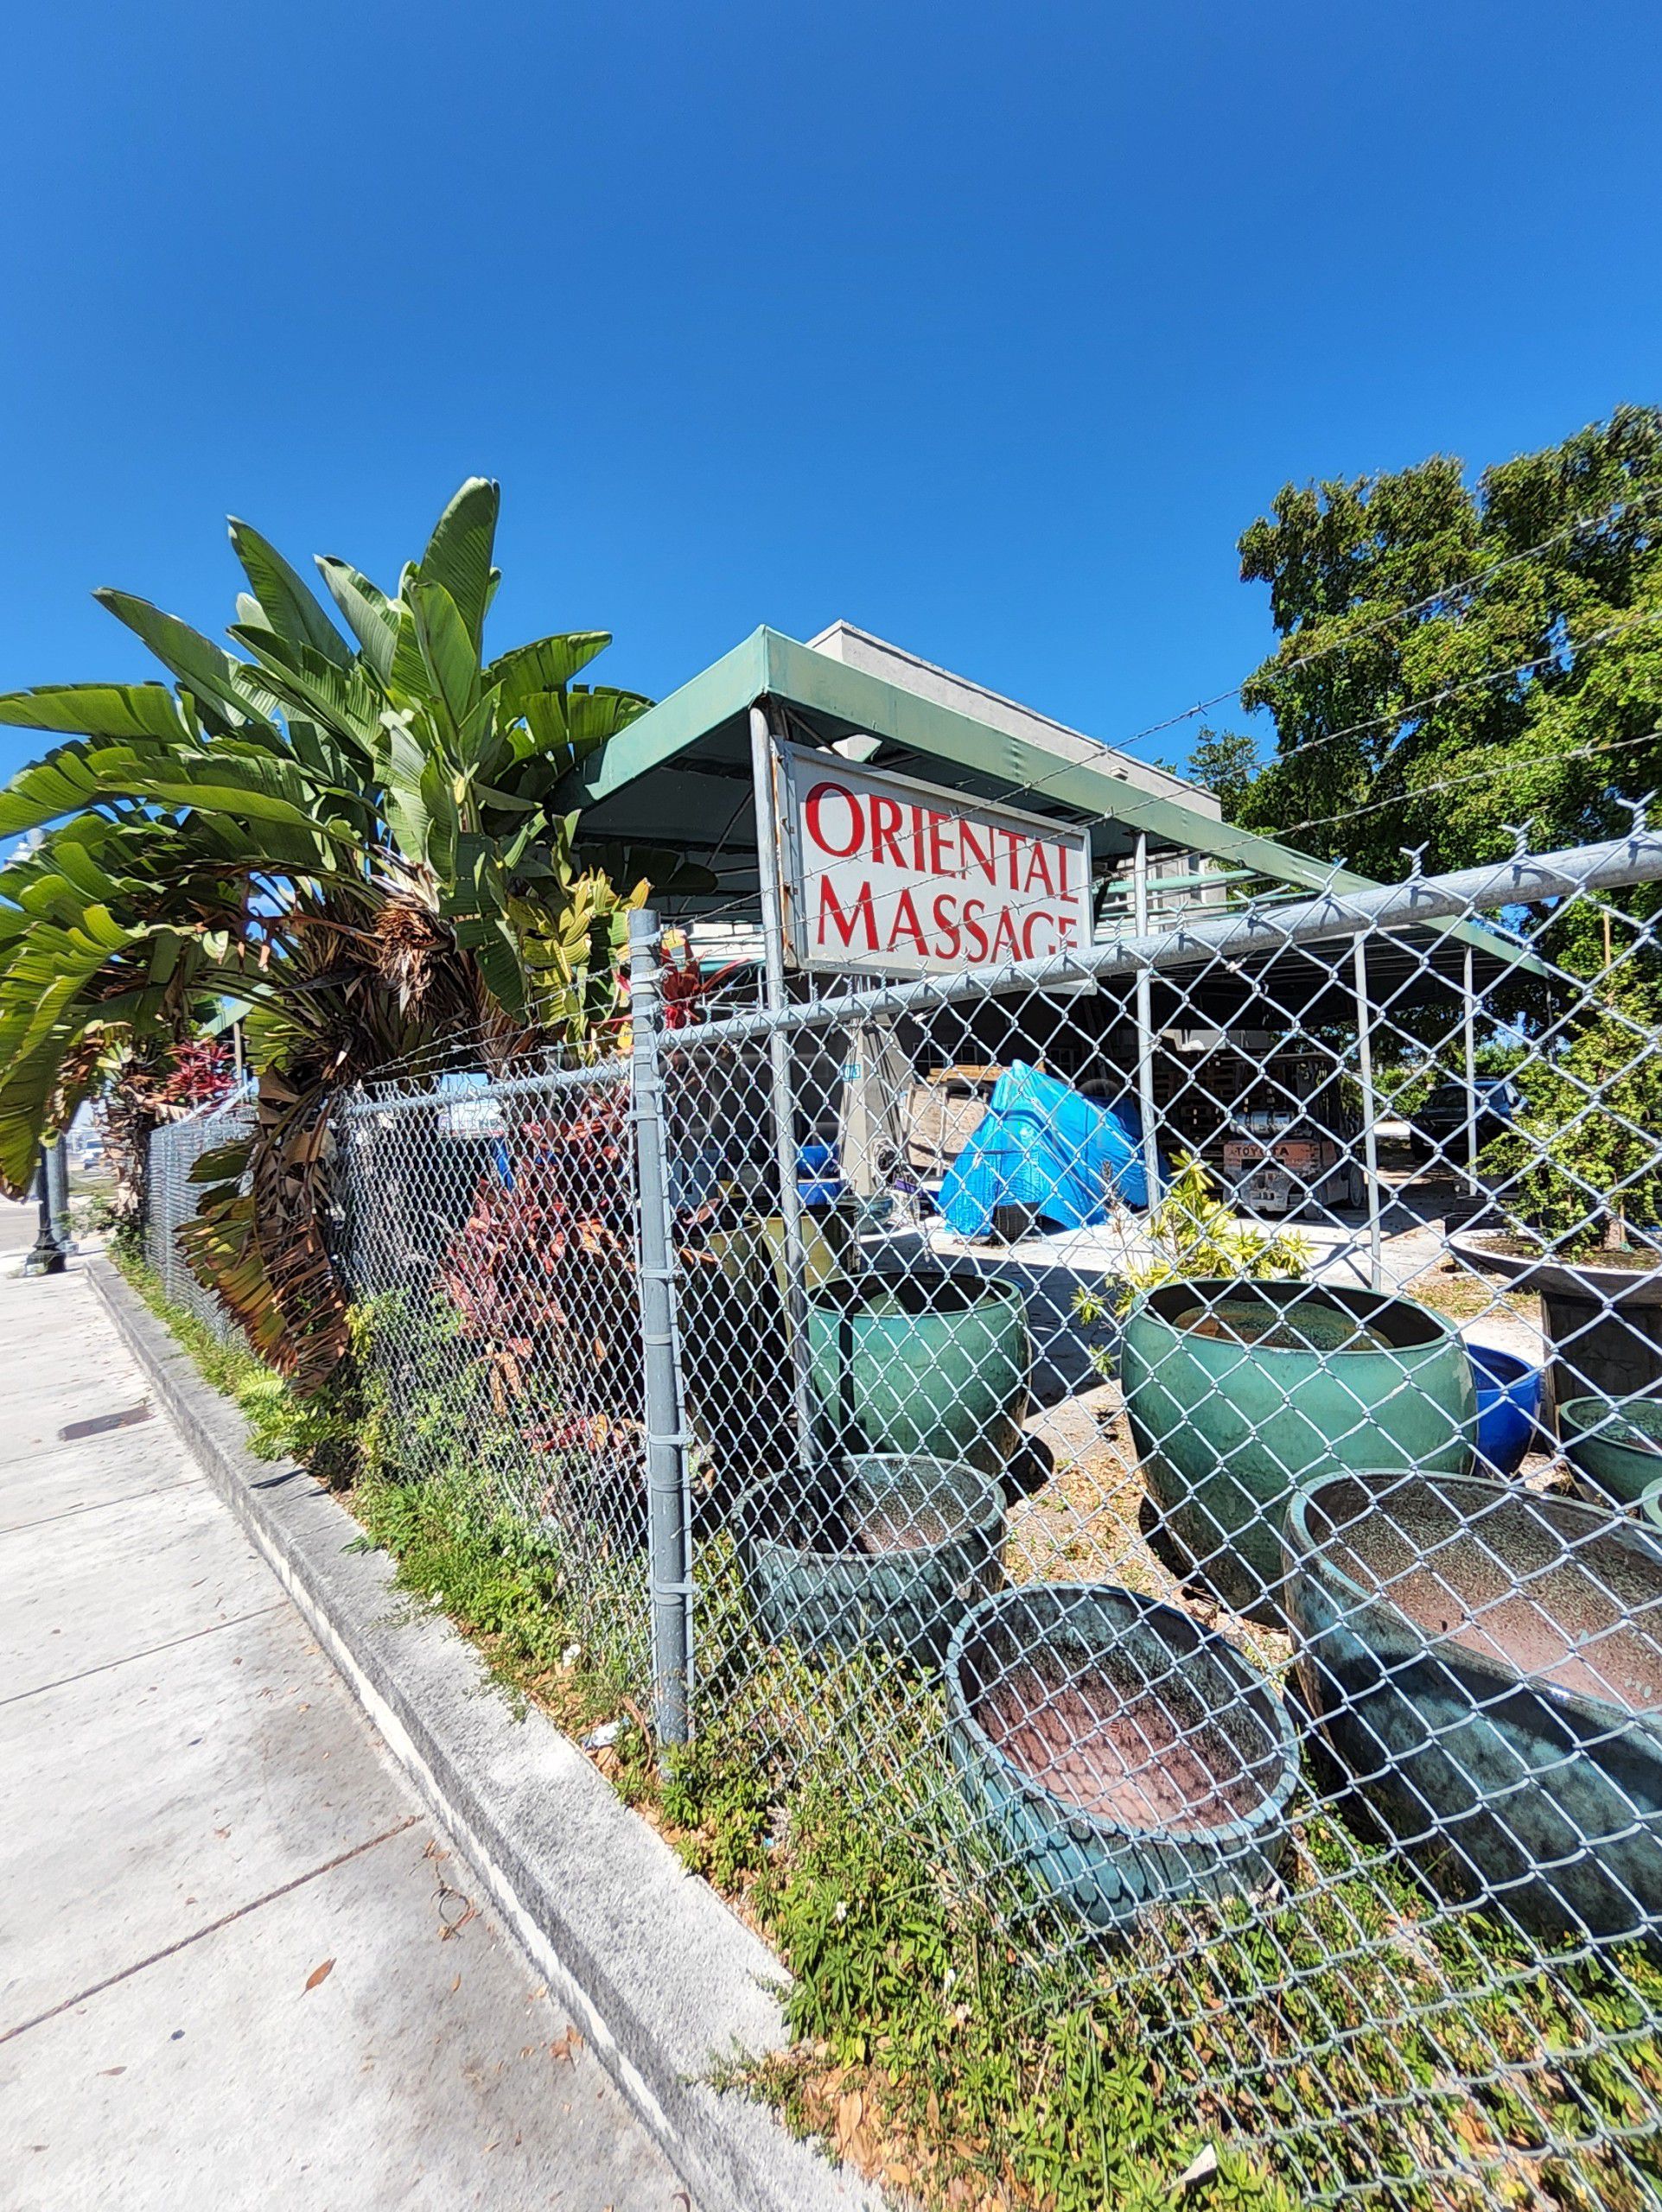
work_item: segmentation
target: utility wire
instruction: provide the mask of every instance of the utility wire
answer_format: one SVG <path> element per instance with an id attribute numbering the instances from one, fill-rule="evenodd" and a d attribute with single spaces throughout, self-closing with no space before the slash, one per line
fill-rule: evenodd
<path id="1" fill-rule="evenodd" d="M 1326 817 L 1312 817 L 1277 830 L 1278 836 L 1292 836 L 1305 831 L 1359 818 L 1391 807 L 1399 807 L 1536 766 L 1549 770 L 1567 762 L 1584 760 L 1662 740 L 1662 728 L 1627 738 L 1602 741 L 1571 749 L 1508 760 L 1465 776 L 1439 779 L 1427 785 L 1408 787 L 1398 794 L 1345 809 Z"/>
<path id="2" fill-rule="evenodd" d="M 1390 611 L 1363 627 L 1320 649 L 1291 658 L 1272 671 L 1276 677 L 1290 676 L 1324 659 L 1445 602 L 1483 588 L 1492 578 L 1546 553 L 1578 533 L 1597 530 L 1662 496 L 1662 485 L 1614 502 L 1596 514 L 1577 518 L 1543 540 L 1493 563 L 1472 575 Z M 1124 750 L 1236 698 L 1252 678 L 1249 676 L 1230 687 L 1118 742 Z"/>

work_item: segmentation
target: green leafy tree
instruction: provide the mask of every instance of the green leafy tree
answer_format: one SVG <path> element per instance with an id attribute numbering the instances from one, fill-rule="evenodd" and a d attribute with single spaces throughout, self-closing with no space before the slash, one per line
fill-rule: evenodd
<path id="1" fill-rule="evenodd" d="M 1616 970 L 1590 1004 L 1579 1010 L 1560 1049 L 1528 1060 L 1517 1076 L 1526 1102 L 1514 1128 L 1484 1148 L 1482 1168 L 1506 1190 L 1508 1210 L 1538 1230 L 1547 1246 L 1563 1256 L 1627 1252 L 1638 1241 L 1649 1264 L 1662 1231 L 1662 1070 L 1656 1054 L 1655 995 L 1630 971 Z"/>
<path id="2" fill-rule="evenodd" d="M 1260 767 L 1256 741 L 1249 734 L 1235 732 L 1219 732 L 1202 727 L 1183 773 L 1219 799 L 1226 819 L 1237 818 Z"/>
<path id="3" fill-rule="evenodd" d="M 257 531 L 233 520 L 231 542 L 248 582 L 226 649 L 148 602 L 113 590 L 96 594 L 160 659 L 171 683 L 57 684 L 0 698 L 0 721 L 67 738 L 0 793 L 0 836 L 30 836 L 0 876 L 0 1179 L 14 1192 L 26 1184 L 41 1129 L 66 1122 L 115 1052 L 187 1037 L 204 996 L 243 999 L 258 1086 L 254 1136 L 201 1164 L 207 1188 L 193 1260 L 271 1361 L 309 1388 L 326 1375 L 347 1344 L 346 1311 L 322 1230 L 334 1094 L 378 1066 L 456 1037 L 489 1065 L 537 1040 L 583 1041 L 613 1012 L 627 909 L 647 887 L 582 863 L 576 817 L 559 805 L 560 780 L 647 707 L 640 695 L 573 681 L 610 640 L 600 631 L 560 633 L 487 655 L 499 487 L 477 478 L 463 484 L 391 597 L 344 560 L 319 559 L 325 601 Z"/>
<path id="4" fill-rule="evenodd" d="M 1512 823 L 1530 821 L 1541 844 L 1600 838 L 1627 826 L 1626 804 L 1662 785 L 1662 410 L 1627 406 L 1556 446 L 1487 468 L 1472 486 L 1459 461 L 1442 455 L 1398 472 L 1298 487 L 1289 484 L 1239 541 L 1243 579 L 1267 584 L 1278 647 L 1242 688 L 1243 704 L 1269 714 L 1276 750 L 1260 773 L 1243 778 L 1239 736 L 1205 733 L 1192 768 L 1222 795 L 1231 818 L 1385 880 L 1402 872 L 1402 848 L 1423 848 L 1428 869 L 1456 868 L 1509 852 Z"/>

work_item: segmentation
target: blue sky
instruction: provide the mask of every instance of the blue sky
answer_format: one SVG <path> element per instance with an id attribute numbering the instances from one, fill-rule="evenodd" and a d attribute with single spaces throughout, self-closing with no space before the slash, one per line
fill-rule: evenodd
<path id="1" fill-rule="evenodd" d="M 455 482 L 477 470 L 504 481 L 498 642 L 557 626 L 609 626 L 618 640 L 595 675 L 661 695 L 765 620 L 801 637 L 842 614 L 1116 742 L 1243 676 L 1270 643 L 1264 592 L 1237 581 L 1233 540 L 1285 480 L 1398 466 L 1443 449 L 1478 465 L 1557 439 L 1622 400 L 1662 400 L 1662 40 L 1653 4 L 999 5 L 506 3 L 55 4 L 11 18 L 0 236 L 1 685 L 149 673 L 145 655 L 86 595 L 112 582 L 217 630 L 238 587 L 221 518 L 243 513 L 294 556 L 338 551 L 391 585 Z M 36 747 L 0 733 L 0 767 Z M 1182 731 L 1138 749 L 1184 751 Z"/>

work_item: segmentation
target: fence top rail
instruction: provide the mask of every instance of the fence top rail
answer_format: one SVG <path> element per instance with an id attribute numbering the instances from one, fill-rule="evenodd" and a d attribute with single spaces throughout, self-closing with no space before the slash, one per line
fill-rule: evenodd
<path id="1" fill-rule="evenodd" d="M 621 1058 L 580 1068 L 552 1068 L 462 1087 L 445 1088 L 434 1080 L 426 1089 L 413 1090 L 389 1084 L 363 1085 L 346 1096 L 338 1109 L 347 1120 L 380 1119 L 451 1108 L 465 1111 L 469 1103 L 619 1085 L 628 1079 L 628 1061 Z"/>
<path id="2" fill-rule="evenodd" d="M 1293 904 L 1250 902 L 1245 910 L 1081 947 L 1048 959 L 923 977 L 906 984 L 874 986 L 785 1007 L 724 1016 L 677 1033 L 678 1051 L 750 1041 L 776 1030 L 839 1025 L 927 1010 L 984 995 L 1076 988 L 1105 976 L 1188 965 L 1202 958 L 1239 959 L 1328 941 L 1344 942 L 1376 931 L 1408 928 L 1662 879 L 1662 831 L 1637 829 L 1621 839 L 1542 855 L 1517 854 L 1506 859 L 1437 876 L 1414 875 L 1395 885 L 1326 889 Z M 1506 938 L 1496 934 L 1496 949 L 1512 949 Z M 1520 963 L 1531 956 L 1517 943 Z"/>
<path id="3" fill-rule="evenodd" d="M 168 1122 L 157 1124 L 156 1134 L 162 1134 L 230 1114 L 252 1103 L 258 1090 L 258 1080 L 251 1075 L 245 1077 L 230 1090 L 221 1096 L 199 1105 Z"/>

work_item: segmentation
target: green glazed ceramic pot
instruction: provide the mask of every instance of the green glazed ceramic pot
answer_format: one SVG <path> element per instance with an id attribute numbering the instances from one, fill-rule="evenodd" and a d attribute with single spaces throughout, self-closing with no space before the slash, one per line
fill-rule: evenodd
<path id="1" fill-rule="evenodd" d="M 1165 1284 L 1140 1298 L 1124 1325 L 1119 1370 L 1125 1402 L 1149 1495 L 1184 1567 L 1237 1611 L 1272 1620 L 1279 1616 L 1282 1517 L 1295 1485 L 1315 1475 L 1349 1467 L 1461 1473 L 1470 1463 L 1476 1434 L 1476 1389 L 1461 1336 L 1443 1317 L 1404 1298 L 1321 1284 L 1202 1280 Z"/>
<path id="2" fill-rule="evenodd" d="M 1286 1514 L 1287 1600 L 1294 1630 L 1298 1691 L 1324 1745 L 1368 1813 L 1444 1897 L 1475 1900 L 1536 1934 L 1608 1936 L 1653 1934 L 1662 1921 L 1662 1544 L 1616 1512 L 1486 1480 L 1392 1472 L 1334 1475 L 1302 1488 Z"/>
<path id="3" fill-rule="evenodd" d="M 1098 1932 L 1122 1929 L 1147 1910 L 1189 1899 L 1221 1899 L 1259 1891 L 1275 1872 L 1287 1838 L 1287 1808 L 1299 1774 L 1296 1741 L 1284 1706 L 1259 1672 L 1224 1637 L 1178 1609 L 1114 1585 L 1038 1585 L 1010 1587 L 966 1611 L 952 1636 L 946 1662 L 949 1744 L 964 1799 L 997 1864 L 1024 1869 L 1035 1883 Z"/>
<path id="4" fill-rule="evenodd" d="M 795 1470 L 754 1486 L 736 1503 L 732 1520 L 743 1586 L 769 1639 L 846 1653 L 873 1642 L 938 1667 L 952 1629 L 967 1605 L 999 1586 L 1005 1515 L 997 1481 L 965 1463 L 918 1455 L 856 1455 L 810 1476 Z"/>
<path id="5" fill-rule="evenodd" d="M 1019 1290 L 1005 1281 L 945 1274 L 887 1277 L 869 1273 L 850 1280 L 827 1282 L 809 1293 L 808 1330 L 812 1386 L 832 1451 L 928 1456 L 966 1461 L 995 1478 L 1002 1474 L 1019 1449 L 1031 1363 L 1025 1308 Z"/>
<path id="6" fill-rule="evenodd" d="M 1595 1395 L 1570 1398 L 1558 1408 L 1560 1437 L 1564 1455 L 1576 1471 L 1584 1493 L 1599 1503 L 1611 1501 L 1627 1507 L 1639 1503 L 1648 1485 L 1662 1477 L 1662 1401 L 1643 1400 L 1621 1402 Z"/>

